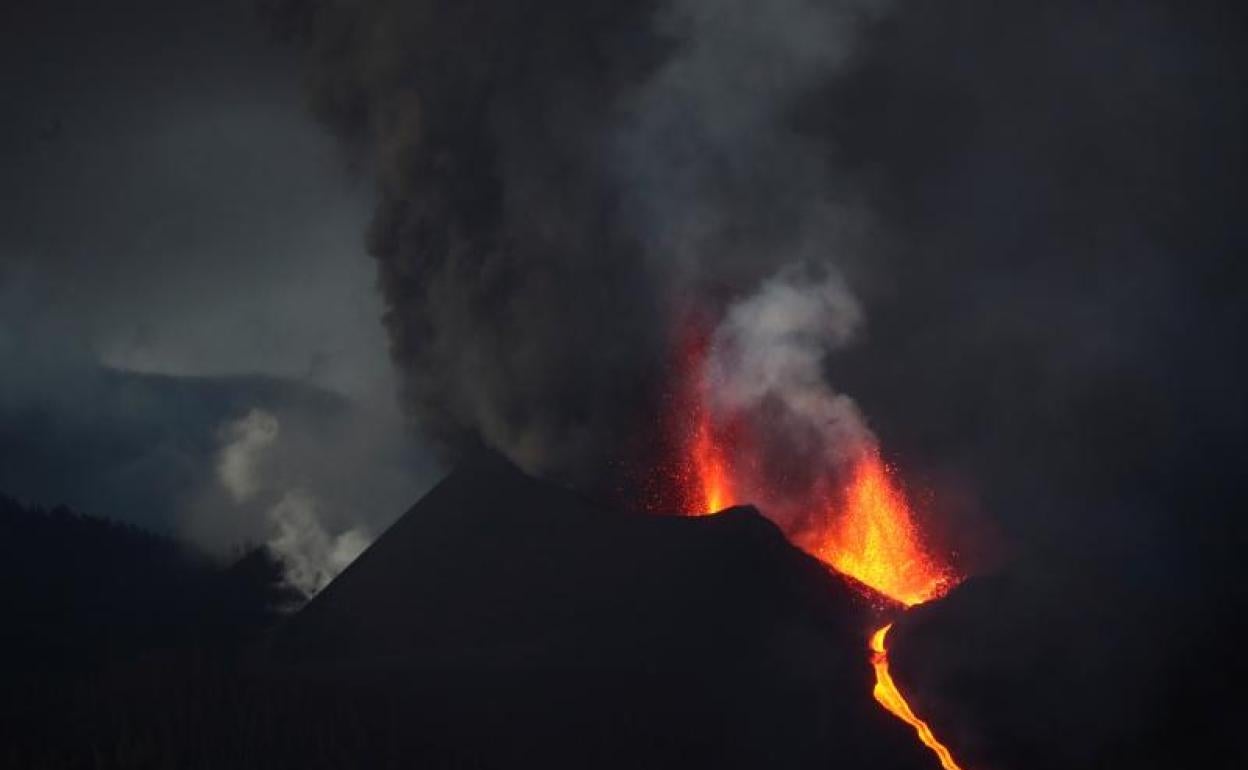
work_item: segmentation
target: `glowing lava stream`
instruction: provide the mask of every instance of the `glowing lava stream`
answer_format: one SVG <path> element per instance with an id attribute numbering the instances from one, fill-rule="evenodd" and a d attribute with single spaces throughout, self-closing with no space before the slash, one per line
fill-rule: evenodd
<path id="1" fill-rule="evenodd" d="M 821 541 L 809 549 L 840 572 L 854 578 L 907 607 L 911 607 L 942 596 L 955 581 L 949 570 L 937 561 L 924 549 L 909 506 L 901 490 L 893 484 L 889 471 L 876 452 L 869 452 L 856 463 L 846 495 L 845 507 L 836 524 L 821 534 Z M 871 663 L 877 680 L 872 693 L 878 703 L 895 716 L 915 729 L 919 740 L 937 756 L 944 770 L 961 770 L 947 747 L 938 740 L 928 725 L 914 713 L 892 678 L 887 657 L 886 637 L 893 624 L 889 622 L 870 636 Z"/>
<path id="2" fill-rule="evenodd" d="M 957 579 L 924 549 L 908 503 L 876 451 L 868 451 L 855 464 L 840 512 L 829 511 L 822 526 L 812 533 L 794 538 L 808 551 L 844 574 L 909 608 L 944 595 Z M 937 756 L 944 770 L 962 770 L 947 747 L 938 740 L 926 722 L 915 714 L 893 680 L 888 663 L 886 638 L 891 622 L 872 633 L 869 644 L 876 681 L 872 695 L 882 707 L 915 729 L 918 739 Z M 714 513 L 734 501 L 731 467 L 717 443 L 705 411 L 699 410 L 692 440 L 694 472 L 704 513 Z"/>
<path id="3" fill-rule="evenodd" d="M 958 581 L 953 571 L 927 550 L 909 504 L 875 445 L 863 446 L 849 468 L 848 479 L 830 471 L 815 482 L 808 499 L 783 501 L 820 514 L 796 531 L 785 531 L 794 543 L 838 571 L 908 608 L 941 597 Z M 767 507 L 766 485 L 756 471 L 763 465 L 746 420 L 740 416 L 716 416 L 711 408 L 703 373 L 710 342 L 708 335 L 695 326 L 682 342 L 677 411 L 684 454 L 678 475 L 687 510 L 696 509 L 695 515 L 710 514 L 754 496 Z M 948 749 L 934 735 L 928 725 L 913 712 L 891 677 L 885 645 L 892 622 L 871 634 L 869 645 L 876 682 L 872 693 L 881 706 L 915 729 L 921 742 L 937 755 L 944 770 L 961 770 Z"/>
<path id="4" fill-rule="evenodd" d="M 928 725 L 914 713 L 896 686 L 890 674 L 886 646 L 886 635 L 893 625 L 889 623 L 876 631 L 870 638 L 871 661 L 877 679 L 873 692 L 874 699 L 891 713 L 914 728 L 921 742 L 936 754 L 944 770 L 963 770 L 953 758 L 949 750 L 937 739 Z"/>
<path id="5" fill-rule="evenodd" d="M 950 571 L 931 556 L 923 546 L 909 506 L 902 491 L 893 484 L 889 471 L 876 452 L 869 452 L 856 463 L 846 495 L 845 507 L 837 523 L 822 534 L 822 542 L 810 550 L 843 574 L 849 575 L 907 607 L 913 606 L 942 596 L 955 581 Z M 944 770 L 963 770 L 953 758 L 948 748 L 937 739 L 928 725 L 914 713 L 892 679 L 887 656 L 886 637 L 892 622 L 876 630 L 870 637 L 871 662 L 876 678 L 873 695 L 878 704 L 915 729 L 920 741 L 936 755 Z"/>
<path id="6" fill-rule="evenodd" d="M 901 490 L 893 484 L 888 469 L 875 452 L 868 452 L 857 463 L 845 495 L 844 509 L 812 537 L 798 538 L 803 547 L 837 570 L 909 608 L 944 595 L 956 580 L 949 570 L 930 556 L 923 547 L 909 507 Z M 868 644 L 876 680 L 872 695 L 881 706 L 914 729 L 920 741 L 936 755 L 944 770 L 963 770 L 925 722 L 916 715 L 896 685 L 889 670 L 886 641 L 891 622 L 872 633 Z M 732 490 L 730 468 L 717 448 L 709 425 L 700 418 L 693 439 L 695 470 L 705 513 L 716 512 L 731 502 Z"/>

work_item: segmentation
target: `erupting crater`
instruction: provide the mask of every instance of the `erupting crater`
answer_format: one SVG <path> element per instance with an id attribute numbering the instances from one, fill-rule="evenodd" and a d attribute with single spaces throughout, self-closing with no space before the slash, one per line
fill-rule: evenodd
<path id="1" fill-rule="evenodd" d="M 929 550 L 905 494 L 873 442 L 855 450 L 848 469 L 821 469 L 801 500 L 775 492 L 757 470 L 764 466 L 763 447 L 750 441 L 749 421 L 742 415 L 718 415 L 712 407 L 705 368 L 710 349 L 710 336 L 700 331 L 688 335 L 679 349 L 678 393 L 670 419 L 675 430 L 675 443 L 682 455 L 676 462 L 674 477 L 684 509 L 691 515 L 710 515 L 730 506 L 755 501 L 766 511 L 783 510 L 788 514 L 773 518 L 791 541 L 841 574 L 907 608 L 940 598 L 960 581 L 952 567 Z M 872 632 L 867 645 L 875 675 L 874 698 L 886 710 L 915 729 L 918 739 L 935 754 L 944 770 L 962 770 L 947 747 L 935 736 L 928 724 L 915 714 L 890 675 L 886 642 L 891 621 Z M 795 506 L 801 515 L 791 516 Z"/>

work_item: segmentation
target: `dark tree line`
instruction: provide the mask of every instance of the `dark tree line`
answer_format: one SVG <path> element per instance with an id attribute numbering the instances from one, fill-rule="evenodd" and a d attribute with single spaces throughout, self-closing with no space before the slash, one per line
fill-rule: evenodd
<path id="1" fill-rule="evenodd" d="M 280 565 L 263 550 L 251 550 L 232 565 L 224 565 L 171 538 L 152 534 L 125 524 L 78 513 L 60 505 L 47 511 L 0 495 L 0 609 L 5 619 L 0 645 L 0 666 L 7 670 L 44 673 L 83 674 L 148 653 L 207 642 L 219 648 L 246 637 L 270 622 L 278 608 L 292 597 L 282 587 Z"/>
<path id="2" fill-rule="evenodd" d="M 127 730 L 100 720 L 102 713 L 122 714 L 120 682 L 185 680 L 197 669 L 223 666 L 244 644 L 272 623 L 294 596 L 283 584 L 281 565 L 262 549 L 248 550 L 233 564 L 223 564 L 169 537 L 152 534 L 129 525 L 78 513 L 63 506 L 46 509 L 0 495 L 0 683 L 0 763 L 5 766 L 50 767 L 108 763 L 103 757 L 118 757 Z M 115 728 L 106 736 L 99 728 Z"/>

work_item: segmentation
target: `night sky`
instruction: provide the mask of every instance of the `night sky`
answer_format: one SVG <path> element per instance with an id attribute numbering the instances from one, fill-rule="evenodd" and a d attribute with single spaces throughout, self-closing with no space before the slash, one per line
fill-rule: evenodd
<path id="1" fill-rule="evenodd" d="M 833 341 L 803 337 L 831 394 L 846 394 L 926 509 L 932 530 L 970 572 L 1021 574 L 1026 596 L 1066 596 L 1071 626 L 1107 619 L 1115 643 L 1089 652 L 1111 682 L 1133 682 L 1143 703 L 1164 703 L 1193 660 L 1219 655 L 1244 597 L 1245 325 L 1245 28 L 1235 3 L 751 2 L 417 2 L 51 2 L 4 10 L 0 62 L 6 85 L 0 136 L 0 492 L 45 506 L 59 503 L 178 536 L 219 555 L 245 542 L 281 543 L 317 588 L 472 446 L 492 445 L 525 468 L 624 507 L 665 446 L 655 432 L 668 378 L 666 348 L 683 311 L 734 308 L 772 281 L 839 276 L 859 322 Z"/>

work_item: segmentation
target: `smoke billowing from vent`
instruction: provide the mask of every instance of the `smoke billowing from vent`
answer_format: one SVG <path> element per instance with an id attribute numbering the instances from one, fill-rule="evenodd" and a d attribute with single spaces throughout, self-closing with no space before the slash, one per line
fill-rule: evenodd
<path id="1" fill-rule="evenodd" d="M 292 3 L 276 16 L 307 45 L 314 108 L 374 168 L 379 198 L 368 239 L 389 309 L 385 317 L 409 415 L 450 452 L 476 439 L 494 445 L 531 470 L 606 489 L 603 468 L 636 469 L 656 457 L 658 404 L 663 397 L 673 317 L 694 304 L 717 308 L 752 291 L 786 264 L 839 262 L 861 239 L 863 216 L 834 182 L 834 159 L 825 143 L 798 133 L 792 117 L 802 98 L 837 75 L 848 61 L 859 22 L 880 13 L 877 2 L 702 2 L 408 3 Z M 743 310 L 726 334 L 749 334 Z"/>
<path id="2" fill-rule="evenodd" d="M 862 229 L 863 216 L 837 178 L 835 156 L 825 137 L 800 132 L 795 115 L 816 90 L 834 81 L 849 64 L 860 25 L 881 15 L 886 3 L 875 0 L 750 2 L 744 1 L 671 0 L 654 13 L 654 31 L 672 44 L 669 58 L 641 83 L 621 96 L 623 118 L 613 130 L 614 178 L 648 254 L 670 286 L 705 290 L 711 282 L 735 291 L 747 290 L 782 264 L 844 260 Z"/>
<path id="3" fill-rule="evenodd" d="M 786 530 L 793 531 L 797 519 L 809 513 L 816 494 L 812 488 L 825 472 L 845 474 L 857 460 L 876 451 L 876 441 L 854 401 L 830 387 L 824 365 L 828 354 L 849 344 L 862 319 L 860 306 L 837 275 L 816 276 L 803 269 L 786 269 L 762 285 L 758 291 L 731 306 L 714 334 L 704 376 L 709 401 L 721 424 L 735 424 L 750 435 L 749 450 L 756 462 L 760 457 L 768 467 L 757 468 L 759 488 L 739 490 L 740 499 L 762 503 L 772 515 L 783 517 Z"/>

